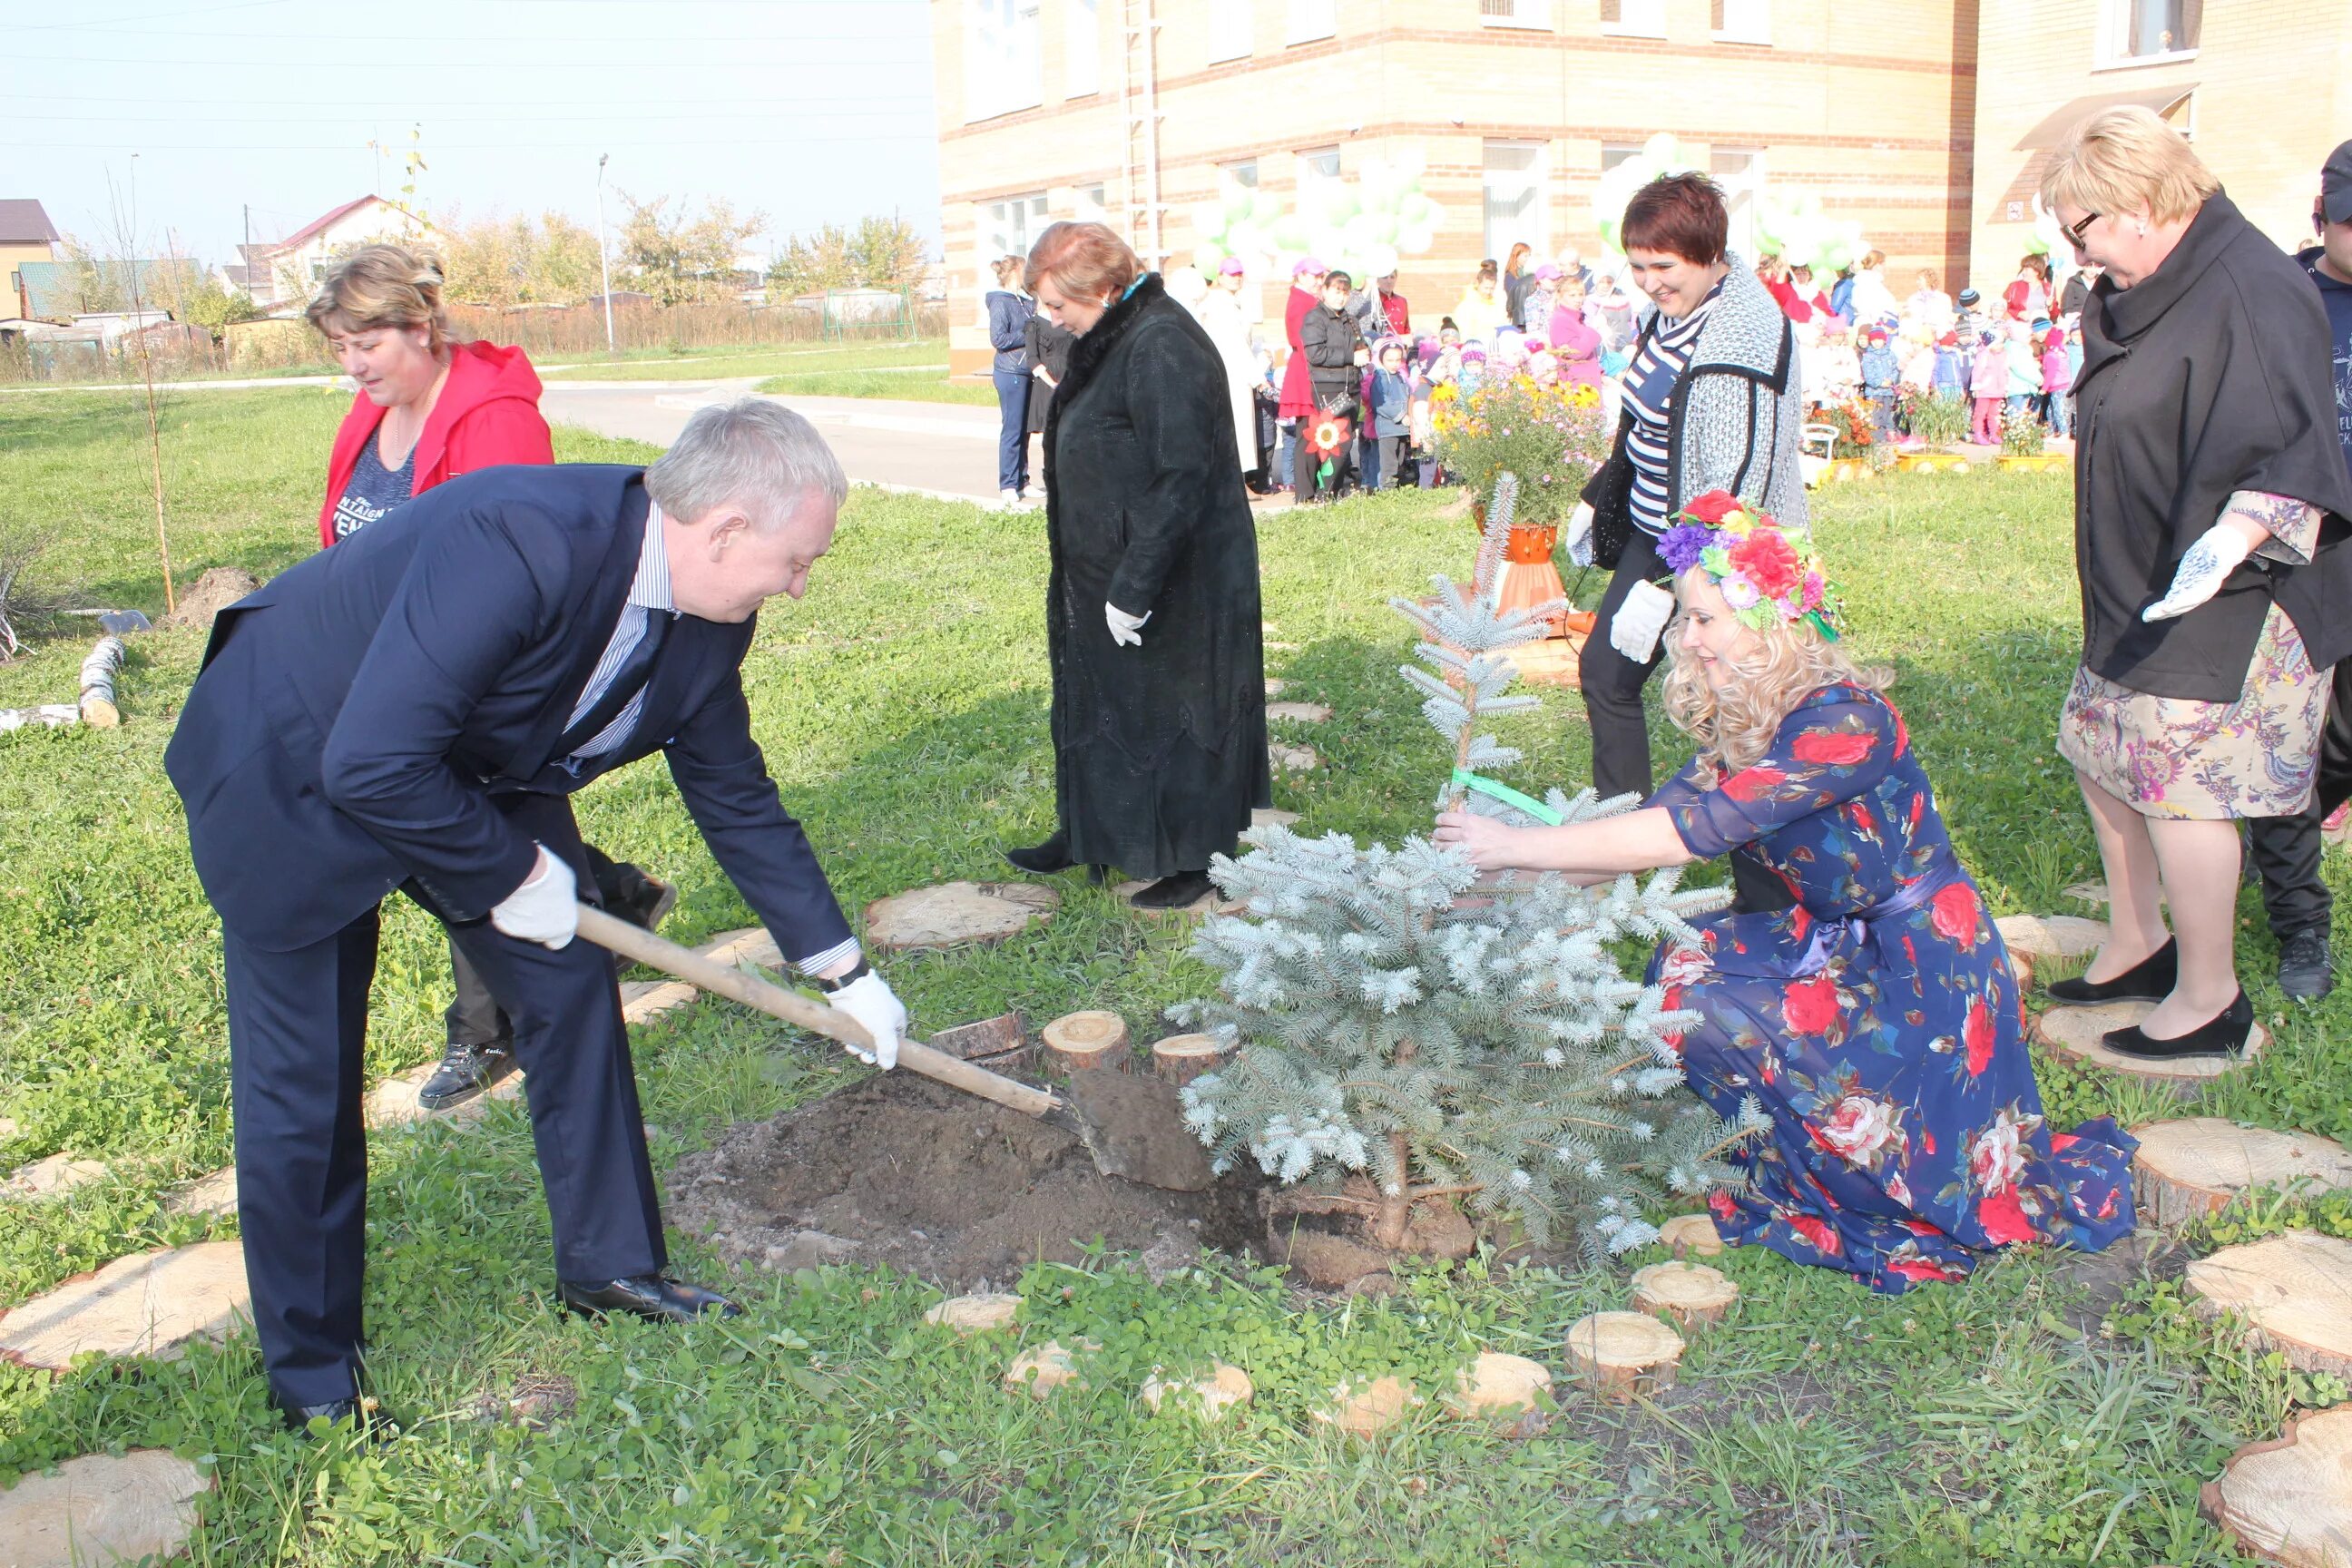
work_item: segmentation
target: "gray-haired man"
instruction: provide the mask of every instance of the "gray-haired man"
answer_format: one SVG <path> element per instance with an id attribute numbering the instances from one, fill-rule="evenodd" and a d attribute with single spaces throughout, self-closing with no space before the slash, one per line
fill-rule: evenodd
<path id="1" fill-rule="evenodd" d="M 761 605 L 777 594 L 798 599 L 830 541 L 846 486 L 835 458 L 807 422 L 774 405 L 750 400 L 701 411 L 652 469 L 590 465 L 485 468 L 430 490 L 223 612 L 165 760 L 186 809 L 194 863 L 223 922 L 238 1178 L 255 1321 L 275 1398 L 295 1424 L 357 1412 L 365 1214 L 362 1052 L 381 899 L 397 887 L 441 916 L 513 1022 L 554 1237 L 561 1300 L 574 1310 L 675 1321 L 738 1310 L 718 1294 L 667 1279 L 660 1216 L 609 959 L 573 939 L 577 895 L 593 893 L 568 796 L 602 773 L 660 751 L 711 851 L 785 952 L 873 1035 L 882 1066 L 893 1066 L 906 1012 L 861 956 L 806 837 L 782 806 L 751 733 L 740 670 Z"/>

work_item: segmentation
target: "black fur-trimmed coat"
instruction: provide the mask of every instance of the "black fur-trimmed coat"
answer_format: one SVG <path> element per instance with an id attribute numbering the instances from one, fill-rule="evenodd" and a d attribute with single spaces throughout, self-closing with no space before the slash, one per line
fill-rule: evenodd
<path id="1" fill-rule="evenodd" d="M 1047 419 L 1045 469 L 1051 560 L 1048 615 L 1059 816 L 1077 861 L 1115 865 L 1139 878 L 1204 868 L 1212 853 L 1231 852 L 1255 805 L 1270 804 L 1257 553 L 1222 361 L 1204 330 L 1150 274 L 1075 342 Z M 1139 647 L 1116 645 L 1106 623 L 1105 602 L 1148 620 Z"/>

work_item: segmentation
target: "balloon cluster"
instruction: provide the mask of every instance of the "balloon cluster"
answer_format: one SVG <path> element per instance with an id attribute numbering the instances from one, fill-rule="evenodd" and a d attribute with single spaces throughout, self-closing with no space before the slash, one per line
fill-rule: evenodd
<path id="1" fill-rule="evenodd" d="M 1768 190 L 1758 194 L 1753 226 L 1759 251 L 1766 255 L 1776 255 L 1787 265 L 1810 267 L 1819 275 L 1844 270 L 1869 249 L 1858 222 L 1830 218 L 1823 214 L 1820 195 L 1811 192 L 1782 192 Z"/>
<path id="2" fill-rule="evenodd" d="M 1222 199 L 1196 203 L 1191 212 L 1196 240 L 1195 264 L 1203 274 L 1213 274 L 1227 258 L 1239 258 L 1253 276 L 1282 270 L 1308 254 L 1364 281 L 1397 270 L 1401 256 L 1427 252 L 1446 216 L 1444 209 L 1423 193 L 1419 172 L 1375 158 L 1366 161 L 1353 182 L 1332 179 L 1303 187 L 1298 210 L 1286 213 L 1281 198 L 1271 193 L 1235 187 Z"/>
<path id="3" fill-rule="evenodd" d="M 1618 258 L 1624 254 L 1619 235 L 1623 214 L 1633 195 L 1643 185 L 1663 175 L 1695 170 L 1699 166 L 1683 152 L 1675 136 L 1661 132 L 1650 137 L 1640 151 L 1602 174 L 1592 198 L 1591 216 L 1608 257 Z"/>
<path id="4" fill-rule="evenodd" d="M 2053 210 L 2043 204 L 2040 195 L 2037 191 L 2032 196 L 2032 228 L 2025 245 L 2025 252 L 2050 257 L 2063 244 L 2068 244 Z"/>

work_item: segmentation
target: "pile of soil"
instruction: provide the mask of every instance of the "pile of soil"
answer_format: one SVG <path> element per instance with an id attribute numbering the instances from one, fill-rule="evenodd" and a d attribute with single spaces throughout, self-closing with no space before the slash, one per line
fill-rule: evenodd
<path id="1" fill-rule="evenodd" d="M 198 579 L 177 595 L 175 609 L 162 623 L 165 627 L 210 626 L 219 611 L 260 588 L 261 580 L 250 573 L 236 567 L 214 567 L 204 572 Z"/>
<path id="2" fill-rule="evenodd" d="M 1097 1239 L 1115 1250 L 1136 1253 L 1154 1277 L 1192 1263 L 1202 1246 L 1237 1253 L 1264 1247 L 1263 1180 L 1255 1171 L 1231 1173 L 1202 1193 L 1171 1192 L 1103 1176 L 1076 1136 L 904 1071 L 879 1075 L 770 1121 L 738 1125 L 713 1149 L 685 1156 L 670 1179 L 669 1219 L 737 1261 L 785 1271 L 825 1263 L 888 1264 L 955 1291 L 1010 1288 L 1033 1260 L 1075 1261 Z"/>

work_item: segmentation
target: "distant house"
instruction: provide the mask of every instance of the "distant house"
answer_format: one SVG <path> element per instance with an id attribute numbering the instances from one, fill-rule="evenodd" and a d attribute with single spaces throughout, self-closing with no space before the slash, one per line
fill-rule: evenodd
<path id="1" fill-rule="evenodd" d="M 24 285 L 18 269 L 26 263 L 49 264 L 56 260 L 56 247 L 61 238 L 37 199 L 0 199 L 0 268 L 7 271 L 9 291 L 16 316 L 35 316 L 24 296 Z"/>
<path id="2" fill-rule="evenodd" d="M 240 261 L 215 268 L 223 287 L 246 291 L 265 311 L 290 315 L 307 303 L 336 256 L 362 244 L 382 240 L 406 241 L 432 233 L 431 224 L 398 205 L 372 195 L 344 203 L 278 241 L 239 247 Z"/>
<path id="3" fill-rule="evenodd" d="M 111 260 L 96 261 L 94 276 L 90 268 L 64 262 L 26 261 L 14 268 L 19 315 L 60 323 L 86 316 L 93 284 L 107 298 L 96 302 L 127 301 L 135 295 L 142 307 L 162 303 L 174 297 L 185 263 L 158 258 L 141 258 L 126 263 Z M 168 319 L 162 310 L 156 310 L 159 319 Z"/>

